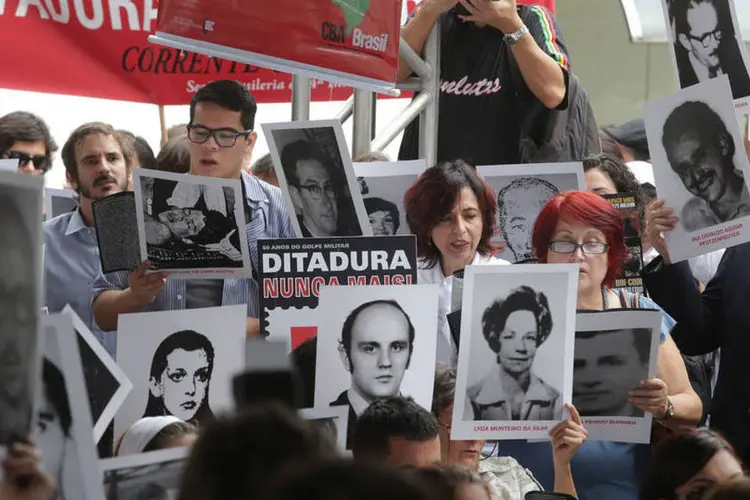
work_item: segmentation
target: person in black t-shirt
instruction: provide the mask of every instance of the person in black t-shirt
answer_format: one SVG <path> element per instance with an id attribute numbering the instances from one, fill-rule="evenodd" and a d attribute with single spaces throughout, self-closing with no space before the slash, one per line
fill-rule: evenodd
<path id="1" fill-rule="evenodd" d="M 462 159 L 474 165 L 508 164 L 519 163 L 520 121 L 531 103 L 540 102 L 548 109 L 563 109 L 567 108 L 568 56 L 560 31 L 552 15 L 542 6 L 517 6 L 516 0 L 424 0 L 402 32 L 402 37 L 416 52 L 421 52 L 434 24 L 439 23 L 441 35 L 440 101 L 437 162 Z M 418 154 L 419 121 L 415 120 L 406 130 L 399 154 L 399 160 L 416 159 Z M 400 59 L 398 80 L 406 80 L 413 70 Z M 541 113 L 537 119 L 544 121 L 547 114 Z"/>

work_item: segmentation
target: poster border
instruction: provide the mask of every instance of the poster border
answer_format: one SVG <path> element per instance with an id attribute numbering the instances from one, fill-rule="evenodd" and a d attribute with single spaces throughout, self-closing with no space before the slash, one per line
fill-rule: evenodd
<path id="1" fill-rule="evenodd" d="M 453 410 L 453 422 L 450 436 L 451 440 L 510 440 L 547 438 L 549 433 L 555 425 L 564 420 L 566 411 L 564 407 L 560 420 L 548 420 L 528 421 L 528 426 L 522 421 L 466 421 L 463 417 L 467 394 L 469 365 L 471 361 L 471 324 L 473 319 L 471 314 L 461 314 L 461 333 L 457 370 L 455 399 Z M 501 266 L 483 265 L 468 265 L 465 269 L 462 304 L 462 310 L 473 311 L 474 301 L 473 293 L 477 275 L 496 274 L 567 274 L 567 288 L 565 309 L 569 314 L 562 330 L 564 350 L 562 354 L 569 363 L 563 363 L 564 369 L 560 395 L 562 404 L 572 402 L 573 361 L 576 320 L 579 264 L 527 264 Z M 498 424 L 482 426 L 487 429 L 475 429 L 479 422 L 492 422 Z M 521 430 L 508 428 L 522 426 Z"/>
<path id="2" fill-rule="evenodd" d="M 52 214 L 50 209 L 52 206 L 52 198 L 59 198 L 72 199 L 76 201 L 76 206 L 78 206 L 76 195 L 75 191 L 68 189 L 45 188 L 45 221 L 49 220 L 57 216 Z"/>
<path id="3" fill-rule="evenodd" d="M 122 405 L 133 386 L 132 382 L 111 356 L 104 348 L 85 324 L 78 316 L 68 303 L 62 310 L 62 314 L 67 314 L 71 318 L 74 330 L 86 343 L 119 384 L 118 388 L 107 403 L 98 420 L 93 423 L 93 432 L 95 444 L 99 442 L 105 433 L 107 428 L 114 418 L 116 413 Z"/>
<path id="4" fill-rule="evenodd" d="M 338 236 L 334 237 L 363 236 L 373 236 L 372 230 L 360 191 L 359 185 L 341 123 L 339 120 L 311 120 L 305 121 L 265 123 L 261 125 L 266 140 L 286 206 L 286 212 L 290 218 L 293 229 L 297 238 L 304 238 L 294 208 L 289 191 L 288 183 L 281 162 L 280 152 L 273 135 L 273 131 L 324 128 L 332 128 L 338 147 L 347 184 L 355 210 L 357 220 L 362 234 L 358 235 Z"/>
<path id="5" fill-rule="evenodd" d="M 348 427 L 349 421 L 348 417 L 349 407 L 342 405 L 331 406 L 307 408 L 299 409 L 298 412 L 302 418 L 308 421 L 327 418 L 335 418 L 342 422 L 340 429 L 337 425 L 337 435 L 336 446 L 342 453 L 346 453 L 346 444 L 348 432 Z"/>

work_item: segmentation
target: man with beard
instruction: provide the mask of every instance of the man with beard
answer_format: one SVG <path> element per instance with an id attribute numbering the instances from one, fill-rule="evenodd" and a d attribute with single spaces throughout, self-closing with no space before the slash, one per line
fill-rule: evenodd
<path id="1" fill-rule="evenodd" d="M 129 142 L 110 125 L 96 122 L 82 125 L 73 132 L 62 148 L 62 157 L 68 182 L 78 194 L 78 209 L 51 219 L 43 225 L 45 240 L 45 304 L 51 313 L 60 312 L 68 303 L 109 352 L 114 356 L 115 338 L 96 329 L 90 304 L 92 284 L 101 271 L 101 266 L 93 215 L 92 202 L 127 190 L 131 166 L 136 154 Z"/>
<path id="2" fill-rule="evenodd" d="M 681 211 L 680 222 L 686 231 L 691 232 L 750 215 L 750 196 L 741 171 L 742 165 L 734 162 L 735 142 L 722 118 L 706 103 L 699 101 L 689 101 L 680 105 L 671 112 L 664 124 L 662 142 L 671 168 L 680 178 L 685 188 L 693 197 L 685 203 Z"/>

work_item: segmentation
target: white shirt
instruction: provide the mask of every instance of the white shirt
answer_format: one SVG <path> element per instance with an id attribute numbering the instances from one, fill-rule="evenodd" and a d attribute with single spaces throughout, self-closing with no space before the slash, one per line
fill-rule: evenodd
<path id="1" fill-rule="evenodd" d="M 417 284 L 439 284 L 438 326 L 436 360 L 436 364 L 446 364 L 455 365 L 457 361 L 457 349 L 450 332 L 447 316 L 451 311 L 451 301 L 453 276 L 444 276 L 439 262 L 431 267 L 427 267 L 427 263 L 420 258 Z M 477 253 L 472 261 L 471 265 L 510 265 L 510 262 L 491 256 L 483 256 Z"/>

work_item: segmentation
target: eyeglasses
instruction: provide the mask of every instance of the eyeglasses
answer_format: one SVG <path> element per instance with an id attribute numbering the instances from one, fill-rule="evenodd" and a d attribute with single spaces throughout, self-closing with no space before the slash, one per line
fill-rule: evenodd
<path id="1" fill-rule="evenodd" d="M 723 33 L 720 28 L 708 33 L 700 37 L 693 36 L 689 32 L 687 35 L 689 38 L 698 42 L 705 48 L 709 47 L 711 42 L 711 38 L 715 38 L 716 42 L 720 42 L 723 37 Z"/>
<path id="2" fill-rule="evenodd" d="M 1 156 L 6 159 L 19 160 L 19 168 L 24 168 L 31 162 L 33 162 L 34 169 L 45 172 L 48 168 L 47 161 L 47 157 L 44 155 L 37 155 L 33 156 L 21 151 L 8 151 Z"/>
<path id="3" fill-rule="evenodd" d="M 239 137 L 247 137 L 253 130 L 237 131 L 231 128 L 226 128 L 212 129 L 198 125 L 187 125 L 188 135 L 188 139 L 192 142 L 198 144 L 205 144 L 212 136 L 218 146 L 225 148 L 234 146 Z"/>
<path id="4" fill-rule="evenodd" d="M 324 188 L 316 184 L 299 185 L 299 189 L 304 189 L 309 192 L 312 199 L 318 200 L 322 199 L 323 191 L 329 199 L 333 199 L 337 198 L 337 193 L 335 187 L 329 184 L 327 184 Z"/>
<path id="5" fill-rule="evenodd" d="M 570 241 L 559 240 L 550 242 L 549 247 L 550 250 L 556 253 L 565 254 L 573 254 L 579 247 L 584 254 L 594 255 L 603 254 L 608 251 L 609 245 L 601 242 L 586 242 L 582 244 L 578 244 Z"/>

